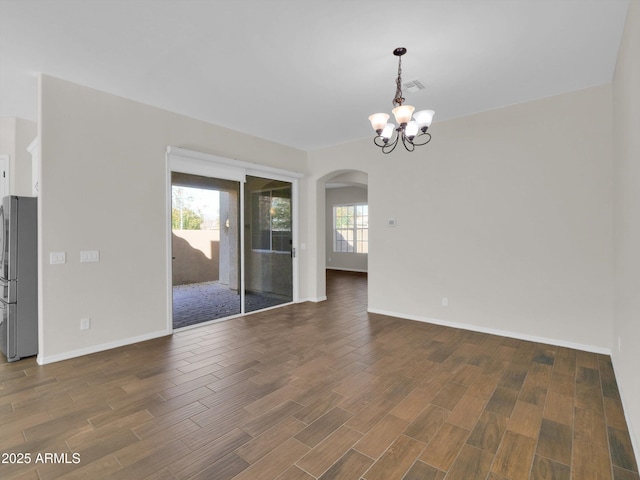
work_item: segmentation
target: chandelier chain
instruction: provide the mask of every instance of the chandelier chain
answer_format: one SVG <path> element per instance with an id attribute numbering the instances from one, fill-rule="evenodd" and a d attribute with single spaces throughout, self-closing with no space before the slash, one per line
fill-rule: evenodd
<path id="1" fill-rule="evenodd" d="M 402 57 L 398 55 L 398 75 L 396 81 L 397 86 L 394 100 L 392 102 L 394 106 L 401 106 L 405 100 L 402 96 L 402 81 L 401 76 L 402 72 L 401 65 L 401 61 Z"/>

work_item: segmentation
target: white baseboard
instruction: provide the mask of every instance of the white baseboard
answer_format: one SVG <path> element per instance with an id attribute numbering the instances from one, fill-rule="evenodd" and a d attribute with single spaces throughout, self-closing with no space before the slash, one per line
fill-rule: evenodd
<path id="1" fill-rule="evenodd" d="M 326 266 L 325 268 L 328 270 L 345 271 L 349 272 L 368 273 L 368 270 L 364 269 L 360 269 L 342 268 L 338 267 Z"/>
<path id="2" fill-rule="evenodd" d="M 43 365 L 70 359 L 103 351 L 153 339 L 165 336 L 170 335 L 170 331 L 164 330 L 139 336 L 115 341 L 93 346 L 53 355 L 44 355 L 38 354 L 36 360 L 39 365 Z"/>
<path id="3" fill-rule="evenodd" d="M 496 329 L 461 323 L 447 321 L 431 318 L 382 310 L 378 309 L 368 308 L 368 312 L 390 316 L 427 323 L 473 331 L 523 340 L 575 349 L 600 354 L 611 355 L 611 349 L 603 347 L 582 344 L 545 337 L 536 336 L 515 332 Z"/>
<path id="4" fill-rule="evenodd" d="M 298 303 L 309 302 L 320 303 L 318 302 L 326 301 L 327 299 L 326 295 L 321 297 L 314 297 L 310 298 L 300 299 Z"/>
<path id="5" fill-rule="evenodd" d="M 635 456 L 636 459 L 640 459 L 640 439 L 636 437 L 634 430 L 631 428 L 632 424 L 629 415 L 630 407 L 628 403 L 629 402 L 625 402 L 625 393 L 623 385 L 619 382 L 615 382 L 617 383 L 623 407 L 626 422 L 633 450 L 634 450 Z M 614 370 L 614 374 L 617 380 L 619 378 L 616 367 L 615 355 L 611 355 L 612 365 Z"/>

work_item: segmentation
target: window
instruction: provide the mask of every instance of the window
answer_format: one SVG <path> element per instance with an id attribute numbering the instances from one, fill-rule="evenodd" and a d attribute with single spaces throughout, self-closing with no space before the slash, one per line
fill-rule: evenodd
<path id="1" fill-rule="evenodd" d="M 258 250 L 280 252 L 291 252 L 291 187 L 253 192 L 251 196 L 251 233 L 252 250 Z"/>
<path id="2" fill-rule="evenodd" d="M 368 205 L 364 204 L 354 204 L 352 205 L 336 205 L 333 207 L 334 215 L 334 252 L 353 253 L 368 253 Z"/>

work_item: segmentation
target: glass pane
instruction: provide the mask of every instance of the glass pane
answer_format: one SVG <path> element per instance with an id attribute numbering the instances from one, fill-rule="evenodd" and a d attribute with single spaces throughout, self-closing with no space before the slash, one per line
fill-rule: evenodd
<path id="1" fill-rule="evenodd" d="M 269 192 L 256 192 L 251 195 L 252 200 L 251 209 L 251 223 L 252 227 L 251 244 L 251 249 L 264 250 L 269 250 L 271 246 L 270 239 L 271 231 L 270 216 L 271 198 Z"/>
<path id="2" fill-rule="evenodd" d="M 272 192 L 271 203 L 271 207 L 272 249 L 274 251 L 290 253 L 291 238 L 291 188 L 284 188 L 286 189 L 275 190 Z"/>
<path id="3" fill-rule="evenodd" d="M 342 253 L 368 253 L 368 205 L 337 205 L 333 207 L 334 217 L 334 238 L 333 247 L 335 252 Z"/>
<path id="4" fill-rule="evenodd" d="M 358 253 L 368 253 L 368 229 L 361 229 L 363 230 L 359 230 L 359 240 Z"/>
<path id="5" fill-rule="evenodd" d="M 259 177 L 247 176 L 245 184 L 245 210 L 245 218 L 252 219 L 244 225 L 246 238 L 252 240 L 245 242 L 245 311 L 249 312 L 293 301 L 292 261 L 291 252 L 292 242 L 291 183 Z"/>
<path id="6" fill-rule="evenodd" d="M 368 253 L 368 205 L 357 205 L 357 217 L 356 221 L 357 235 L 357 253 Z"/>

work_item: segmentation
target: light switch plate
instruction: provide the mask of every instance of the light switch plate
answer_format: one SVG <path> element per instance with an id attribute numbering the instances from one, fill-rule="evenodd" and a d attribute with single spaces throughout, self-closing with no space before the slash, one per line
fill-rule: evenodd
<path id="1" fill-rule="evenodd" d="M 99 251 L 97 250 L 91 250 L 87 251 L 81 251 L 80 254 L 80 259 L 81 263 L 92 262 L 98 262 L 99 260 Z"/>
<path id="2" fill-rule="evenodd" d="M 58 264 L 65 264 L 66 262 L 66 253 L 64 252 L 50 252 L 50 263 L 51 265 Z"/>

